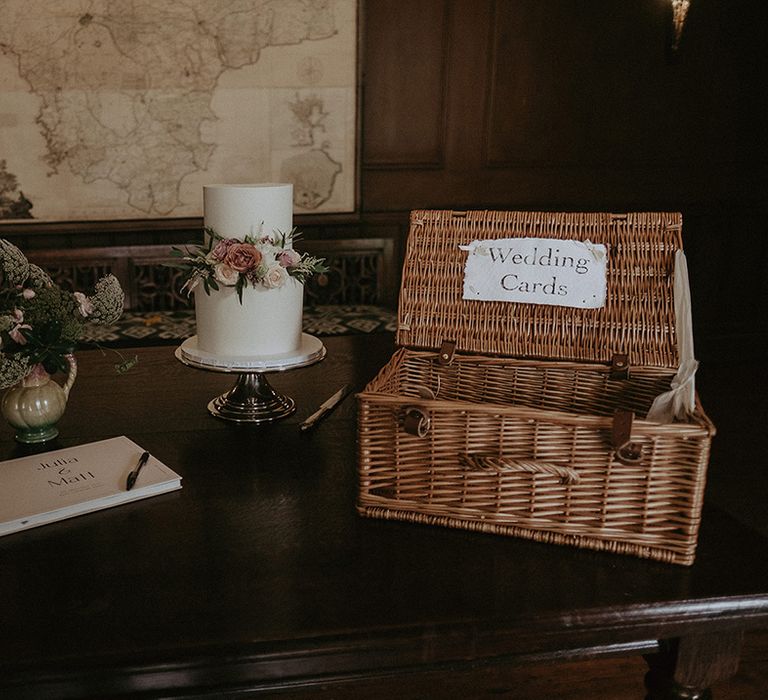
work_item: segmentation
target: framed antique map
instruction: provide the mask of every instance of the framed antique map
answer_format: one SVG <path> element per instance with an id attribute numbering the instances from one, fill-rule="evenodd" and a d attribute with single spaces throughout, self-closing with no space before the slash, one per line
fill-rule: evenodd
<path id="1" fill-rule="evenodd" d="M 293 182 L 296 214 L 354 211 L 356 205 L 357 93 L 357 0 L 139 0 L 0 0 L 0 227 L 3 223 L 151 219 L 201 216 L 204 183 Z"/>

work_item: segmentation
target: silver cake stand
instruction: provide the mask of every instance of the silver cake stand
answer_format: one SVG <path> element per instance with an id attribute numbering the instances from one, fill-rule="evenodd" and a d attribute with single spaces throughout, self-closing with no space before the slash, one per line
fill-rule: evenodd
<path id="1" fill-rule="evenodd" d="M 326 349 L 322 342 L 316 337 L 303 333 L 300 348 L 294 353 L 253 358 L 245 357 L 223 358 L 197 349 L 197 335 L 189 338 L 176 349 L 175 356 L 181 363 L 197 369 L 238 375 L 237 381 L 231 390 L 215 398 L 208 403 L 208 410 L 215 417 L 238 423 L 264 423 L 273 422 L 291 415 L 295 410 L 295 403 L 292 398 L 276 391 L 269 383 L 265 374 L 286 371 L 312 365 L 322 360 L 326 354 Z"/>

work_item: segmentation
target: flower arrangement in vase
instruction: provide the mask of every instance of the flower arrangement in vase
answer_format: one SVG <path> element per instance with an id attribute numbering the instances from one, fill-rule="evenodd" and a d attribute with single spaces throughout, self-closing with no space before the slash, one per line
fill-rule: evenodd
<path id="1" fill-rule="evenodd" d="M 123 312 L 124 294 L 118 281 L 112 274 L 99 279 L 92 295 L 62 290 L 44 270 L 28 261 L 22 252 L 10 242 L 0 239 L 0 389 L 8 389 L 2 400 L 2 413 L 11 426 L 17 430 L 16 439 L 21 442 L 45 442 L 58 434 L 55 424 L 62 417 L 70 390 L 75 380 L 77 369 L 74 353 L 87 324 L 109 325 L 117 321 Z M 63 387 L 50 378 L 57 372 L 68 373 Z"/>

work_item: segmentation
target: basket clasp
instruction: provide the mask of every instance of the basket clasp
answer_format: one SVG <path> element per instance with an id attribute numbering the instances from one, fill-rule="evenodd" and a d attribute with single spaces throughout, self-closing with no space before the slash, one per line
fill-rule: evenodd
<path id="1" fill-rule="evenodd" d="M 634 419 L 634 413 L 630 411 L 620 410 L 616 410 L 613 419 L 611 441 L 616 459 L 623 464 L 628 465 L 634 465 L 638 464 L 642 461 L 643 453 L 643 446 L 639 443 L 631 441 L 631 436 L 632 426 Z"/>
<path id="2" fill-rule="evenodd" d="M 617 353 L 612 356 L 611 362 L 610 373 L 610 379 L 627 379 L 629 376 L 629 359 L 628 354 L 622 353 Z"/>
<path id="3" fill-rule="evenodd" d="M 451 340 L 443 340 L 440 347 L 438 358 L 438 363 L 441 365 L 450 365 L 453 361 L 456 349 L 456 342 Z"/>

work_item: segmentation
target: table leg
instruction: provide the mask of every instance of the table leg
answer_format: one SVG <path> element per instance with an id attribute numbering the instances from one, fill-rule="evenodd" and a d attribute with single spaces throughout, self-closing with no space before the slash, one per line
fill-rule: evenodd
<path id="1" fill-rule="evenodd" d="M 714 682 L 728 678 L 736 673 L 743 640 L 743 631 L 726 631 L 717 633 L 695 634 L 671 640 L 662 640 L 660 652 L 645 657 L 650 669 L 645 678 L 645 683 L 648 693 L 645 700 L 711 700 L 712 694 L 709 688 Z"/>

